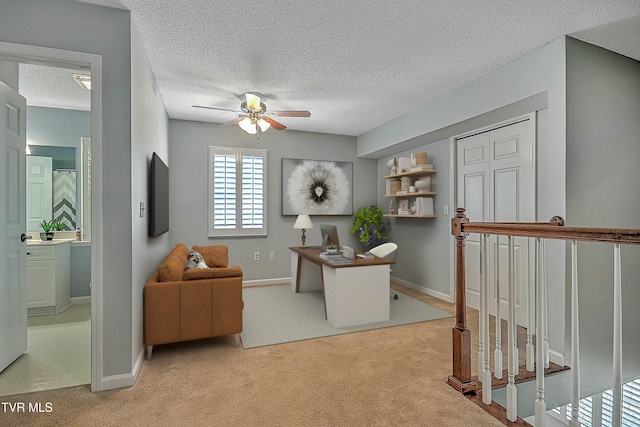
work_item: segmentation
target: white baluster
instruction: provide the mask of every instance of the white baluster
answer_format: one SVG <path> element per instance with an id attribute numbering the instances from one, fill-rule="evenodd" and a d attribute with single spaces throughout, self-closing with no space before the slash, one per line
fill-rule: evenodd
<path id="1" fill-rule="evenodd" d="M 579 366 L 579 327 L 578 304 L 578 287 L 577 264 L 577 240 L 571 241 L 571 333 L 571 361 L 572 387 L 571 391 L 572 399 L 571 403 L 572 407 L 569 423 L 569 427 L 580 427 L 579 418 L 580 383 Z"/>
<path id="2" fill-rule="evenodd" d="M 526 362 L 526 371 L 533 372 L 535 368 L 535 350 L 533 342 L 533 338 L 536 319 L 535 314 L 536 310 L 535 291 L 536 288 L 535 283 L 528 282 L 527 290 L 528 294 L 527 322 L 526 329 L 527 340 L 525 348 Z M 528 238 L 527 245 L 530 248 L 530 241 Z M 537 258 L 537 251 L 536 256 Z"/>
<path id="3" fill-rule="evenodd" d="M 485 344 L 484 335 L 484 318 L 483 305 L 485 296 L 484 293 L 484 277 L 485 273 L 483 264 L 485 253 L 484 254 L 485 242 L 485 234 L 480 234 L 479 263 L 480 283 L 479 296 L 479 317 L 478 354 L 478 366 L 477 370 L 478 374 L 478 380 L 483 381 L 483 377 Z M 489 343 L 486 346 L 488 352 Z"/>
<path id="4" fill-rule="evenodd" d="M 502 359 L 501 338 L 502 334 L 500 308 L 501 304 L 500 287 L 500 265 L 499 260 L 500 246 L 500 241 L 499 236 L 496 236 L 496 245 L 495 268 L 494 279 L 496 300 L 495 323 L 495 340 L 494 363 L 494 374 L 495 378 L 501 379 L 503 370 L 502 365 Z"/>
<path id="5" fill-rule="evenodd" d="M 622 420 L 622 375 L 621 371 L 622 363 L 622 312 L 621 279 L 621 270 L 620 243 L 614 244 L 614 305 L 613 310 L 614 314 L 613 337 L 613 427 L 620 427 Z"/>
<path id="6" fill-rule="evenodd" d="M 506 388 L 507 406 L 507 419 L 512 422 L 517 421 L 517 389 L 515 385 L 515 377 L 518 373 L 519 369 L 516 328 L 515 307 L 515 271 L 514 264 L 515 260 L 514 251 L 514 244 L 512 236 L 508 236 L 508 332 L 508 344 L 507 348 L 508 356 L 508 383 Z"/>
<path id="7" fill-rule="evenodd" d="M 484 293 L 481 306 L 481 314 L 483 321 L 482 333 L 485 344 L 486 350 L 484 354 L 483 364 L 481 373 L 482 389 L 482 399 L 484 404 L 490 405 L 492 401 L 492 377 L 490 365 L 490 358 L 489 309 L 489 304 L 491 292 L 487 283 L 487 278 L 488 272 L 487 268 L 488 264 L 487 253 L 487 235 L 483 235 L 483 242 L 481 264 L 481 268 L 483 272 L 481 279 L 481 296 Z"/>
<path id="8" fill-rule="evenodd" d="M 542 273 L 542 303 L 543 303 L 541 319 L 542 323 L 542 346 L 544 361 L 544 367 L 549 369 L 549 352 L 548 329 L 549 324 L 548 319 L 548 290 L 547 273 L 546 250 L 546 240 L 541 241 L 541 264 L 543 268 Z"/>
<path id="9" fill-rule="evenodd" d="M 542 331 L 544 327 L 543 322 L 544 293 L 542 291 L 542 283 L 546 267 L 542 262 L 542 249 L 540 239 L 536 238 L 536 243 L 536 330 L 536 386 L 535 417 L 535 427 L 546 427 L 546 404 L 544 396 L 544 364 L 540 362 L 544 360 Z"/>

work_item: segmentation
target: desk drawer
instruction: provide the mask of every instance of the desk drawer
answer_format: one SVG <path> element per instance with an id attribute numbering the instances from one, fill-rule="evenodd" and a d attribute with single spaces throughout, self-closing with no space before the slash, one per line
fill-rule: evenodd
<path id="1" fill-rule="evenodd" d="M 27 245 L 27 261 L 34 260 L 46 260 L 55 259 L 55 246 L 51 245 L 52 246 L 44 245 Z"/>

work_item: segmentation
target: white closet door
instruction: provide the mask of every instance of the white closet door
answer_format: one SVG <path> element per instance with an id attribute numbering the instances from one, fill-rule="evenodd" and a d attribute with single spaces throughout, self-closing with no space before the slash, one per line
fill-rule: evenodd
<path id="1" fill-rule="evenodd" d="M 535 133 L 533 118 L 457 140 L 457 206 L 465 208 L 467 217 L 473 222 L 510 222 L 535 221 L 535 163 L 534 159 Z M 526 324 L 528 307 L 527 302 L 531 268 L 527 238 L 515 238 L 515 276 L 519 285 L 516 291 L 516 317 L 518 324 Z M 479 235 L 472 234 L 467 237 L 466 254 L 466 264 L 467 302 L 470 307 L 479 309 Z M 489 242 L 489 279 L 492 284 L 496 274 L 495 264 L 497 251 L 500 251 L 499 273 L 501 314 L 506 317 L 508 288 L 507 237 L 502 237 L 498 246 L 496 237 L 492 237 Z M 491 312 L 495 314 L 497 292 L 495 293 Z"/>

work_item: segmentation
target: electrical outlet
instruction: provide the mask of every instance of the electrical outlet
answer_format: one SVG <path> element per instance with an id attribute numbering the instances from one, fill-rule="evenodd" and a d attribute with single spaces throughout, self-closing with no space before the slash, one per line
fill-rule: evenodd
<path id="1" fill-rule="evenodd" d="M 444 213 L 445 215 L 449 214 L 449 209 L 448 205 L 444 205 Z"/>
<path id="2" fill-rule="evenodd" d="M 271 251 L 269 254 L 269 259 L 271 260 L 275 260 L 275 251 Z"/>
<path id="3" fill-rule="evenodd" d="M 258 252 L 254 252 L 254 261 L 259 261 L 260 259 L 260 253 Z"/>

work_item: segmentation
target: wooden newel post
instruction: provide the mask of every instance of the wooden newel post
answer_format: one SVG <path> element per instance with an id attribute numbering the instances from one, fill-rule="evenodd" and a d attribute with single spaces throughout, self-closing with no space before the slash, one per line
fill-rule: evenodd
<path id="1" fill-rule="evenodd" d="M 455 217 L 452 220 L 452 234 L 456 240 L 456 324 L 452 331 L 453 351 L 453 374 L 448 377 L 448 383 L 457 390 L 464 394 L 476 391 L 476 382 L 471 379 L 471 332 L 467 329 L 466 318 L 466 296 L 465 273 L 464 250 L 466 235 L 462 229 L 464 224 L 469 222 L 465 215 L 465 208 L 457 208 Z"/>

